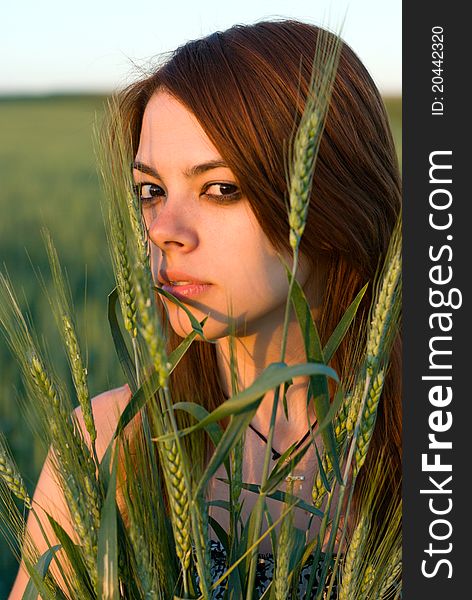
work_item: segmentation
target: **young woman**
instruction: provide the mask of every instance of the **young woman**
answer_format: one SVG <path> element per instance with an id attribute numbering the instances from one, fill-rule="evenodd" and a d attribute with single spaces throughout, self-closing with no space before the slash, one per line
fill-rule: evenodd
<path id="1" fill-rule="evenodd" d="M 280 256 L 290 264 L 289 228 L 286 207 L 287 189 L 286 162 L 289 143 L 302 114 L 309 86 L 319 28 L 291 20 L 236 27 L 184 45 L 152 75 L 130 86 L 121 94 L 121 114 L 132 130 L 135 156 L 134 174 L 150 245 L 153 281 L 183 301 L 199 320 L 210 314 L 204 328 L 205 336 L 217 343 L 194 342 L 169 380 L 173 400 L 191 398 L 211 410 L 231 395 L 229 360 L 229 327 L 235 326 L 239 389 L 247 388 L 270 362 L 278 362 L 288 282 Z M 383 102 L 370 76 L 350 47 L 343 45 L 315 174 L 297 278 L 306 294 L 324 343 L 364 283 L 372 281 L 386 250 L 400 207 L 400 179 L 396 155 Z M 400 467 L 400 341 L 396 339 L 365 472 L 384 447 L 390 459 L 391 473 L 384 494 L 399 493 Z M 308 377 L 295 378 L 288 391 L 289 421 L 280 403 L 272 446 L 276 456 L 307 434 L 306 400 Z M 274 392 L 265 395 L 245 439 L 243 482 L 260 482 Z M 98 396 L 93 403 L 99 433 L 98 454 L 103 453 L 113 432 L 117 417 L 129 399 L 129 389 L 125 387 Z M 71 532 L 67 509 L 46 463 L 34 497 L 38 505 L 53 509 L 64 527 Z M 173 350 L 192 329 L 185 311 L 161 296 L 160 310 L 163 321 L 168 322 L 168 350 Z M 369 287 L 353 326 L 331 363 L 341 377 L 349 367 L 349 357 L 371 299 Z M 294 315 L 289 326 L 286 361 L 289 365 L 305 361 L 303 341 Z M 314 453 L 308 453 L 297 469 L 305 479 L 298 493 L 309 503 L 317 462 Z M 227 486 L 214 478 L 210 487 L 211 498 L 226 498 Z M 20 598 L 27 577 L 20 571 L 10 598 Z M 295 524 L 305 530 L 308 516 L 297 508 Z M 40 549 L 45 547 L 35 523 L 28 526 Z M 243 492 L 246 515 L 254 503 L 254 494 Z M 225 527 L 226 512 L 214 510 L 214 516 Z M 275 518 L 281 506 L 275 501 L 269 507 Z M 267 539 L 260 552 L 271 550 Z M 309 409 L 310 422 L 315 422 L 313 410 Z"/>

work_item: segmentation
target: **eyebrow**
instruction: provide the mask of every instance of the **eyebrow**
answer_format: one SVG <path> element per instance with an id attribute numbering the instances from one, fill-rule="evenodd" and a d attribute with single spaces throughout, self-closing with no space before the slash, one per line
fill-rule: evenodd
<path id="1" fill-rule="evenodd" d="M 189 178 L 194 177 L 213 169 L 220 168 L 229 168 L 226 162 L 220 159 L 216 159 L 195 165 L 184 171 L 184 175 Z M 162 180 L 162 179 L 157 170 L 139 161 L 133 161 L 133 168 L 141 172 Z"/>

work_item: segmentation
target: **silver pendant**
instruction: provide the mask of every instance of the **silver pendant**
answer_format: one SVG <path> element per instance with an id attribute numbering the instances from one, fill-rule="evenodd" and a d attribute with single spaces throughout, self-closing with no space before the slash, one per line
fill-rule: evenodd
<path id="1" fill-rule="evenodd" d="M 294 491 L 301 491 L 303 487 L 303 481 L 305 481 L 305 476 L 303 475 L 299 475 L 292 473 L 285 478 L 285 480 L 289 486 L 286 486 L 290 489 Z"/>

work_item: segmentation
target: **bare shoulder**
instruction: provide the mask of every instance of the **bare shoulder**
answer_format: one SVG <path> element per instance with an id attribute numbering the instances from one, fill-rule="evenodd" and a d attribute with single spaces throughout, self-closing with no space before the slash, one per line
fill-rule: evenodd
<path id="1" fill-rule="evenodd" d="M 132 394 L 128 384 L 121 387 L 106 391 L 96 396 L 92 400 L 92 409 L 95 425 L 97 432 L 97 439 L 96 443 L 97 449 L 97 453 L 100 458 L 106 449 L 115 431 L 119 418 L 128 404 Z M 88 443 L 90 442 L 86 428 L 81 408 L 77 407 L 74 412 L 80 427 Z"/>
<path id="2" fill-rule="evenodd" d="M 92 408 L 94 416 L 97 419 L 108 421 L 116 421 L 119 417 L 128 403 L 131 397 L 131 391 L 128 385 L 126 384 L 123 386 L 110 390 L 104 392 L 96 396 L 92 399 Z"/>
<path id="3" fill-rule="evenodd" d="M 51 449 L 40 475 L 32 501 L 43 529 L 52 543 L 59 543 L 46 516 L 46 513 L 52 516 L 75 541 L 76 536 L 71 520 L 68 504 L 65 499 L 61 485 L 57 477 L 57 473 L 51 460 Z M 101 459 L 112 438 L 119 418 L 131 398 L 130 388 L 126 385 L 105 392 L 92 399 L 92 408 L 97 434 L 96 448 L 99 459 Z M 36 545 L 41 555 L 47 548 L 47 544 L 36 520 L 29 514 L 27 528 L 30 538 Z M 20 600 L 23 596 L 29 578 L 22 564 L 8 600 Z M 75 417 L 87 443 L 90 445 L 90 439 L 86 429 L 81 408 L 76 408 L 74 412 Z M 60 575 L 56 574 L 61 581 Z"/>

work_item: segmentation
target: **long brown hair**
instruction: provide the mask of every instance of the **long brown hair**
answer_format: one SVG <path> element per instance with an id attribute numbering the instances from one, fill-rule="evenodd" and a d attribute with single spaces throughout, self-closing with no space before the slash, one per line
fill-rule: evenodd
<path id="1" fill-rule="evenodd" d="M 285 205 L 287 189 L 285 161 L 292 134 L 301 117 L 308 91 L 319 28 L 305 23 L 288 20 L 236 26 L 181 46 L 150 76 L 129 86 L 121 95 L 121 107 L 125 122 L 130 123 L 135 153 L 138 146 L 143 114 L 147 103 L 156 90 L 165 90 L 185 105 L 194 115 L 237 178 L 263 230 L 276 249 L 289 251 L 289 228 Z M 314 265 L 322 258 L 328 263 L 328 273 L 319 326 L 322 341 L 326 341 L 346 309 L 362 286 L 373 278 L 384 257 L 401 204 L 401 186 L 397 158 L 383 102 L 369 73 L 349 46 L 343 44 L 331 102 L 317 163 L 307 223 L 300 250 Z M 401 469 L 401 351 L 399 334 L 395 341 L 374 435 L 364 472 L 369 473 L 369 465 L 384 446 L 391 459 L 390 491 L 398 493 Z M 223 401 L 223 392 L 219 382 L 215 345 L 201 342 L 193 344 L 171 378 L 173 398 L 192 398 L 211 410 Z M 362 302 L 359 316 L 331 362 L 341 376 L 352 365 L 349 359 L 353 342 L 359 338 L 371 297 L 371 285 Z M 169 351 L 175 348 L 181 340 L 169 326 L 167 331 Z M 164 322 L 165 310 L 161 307 Z"/>

